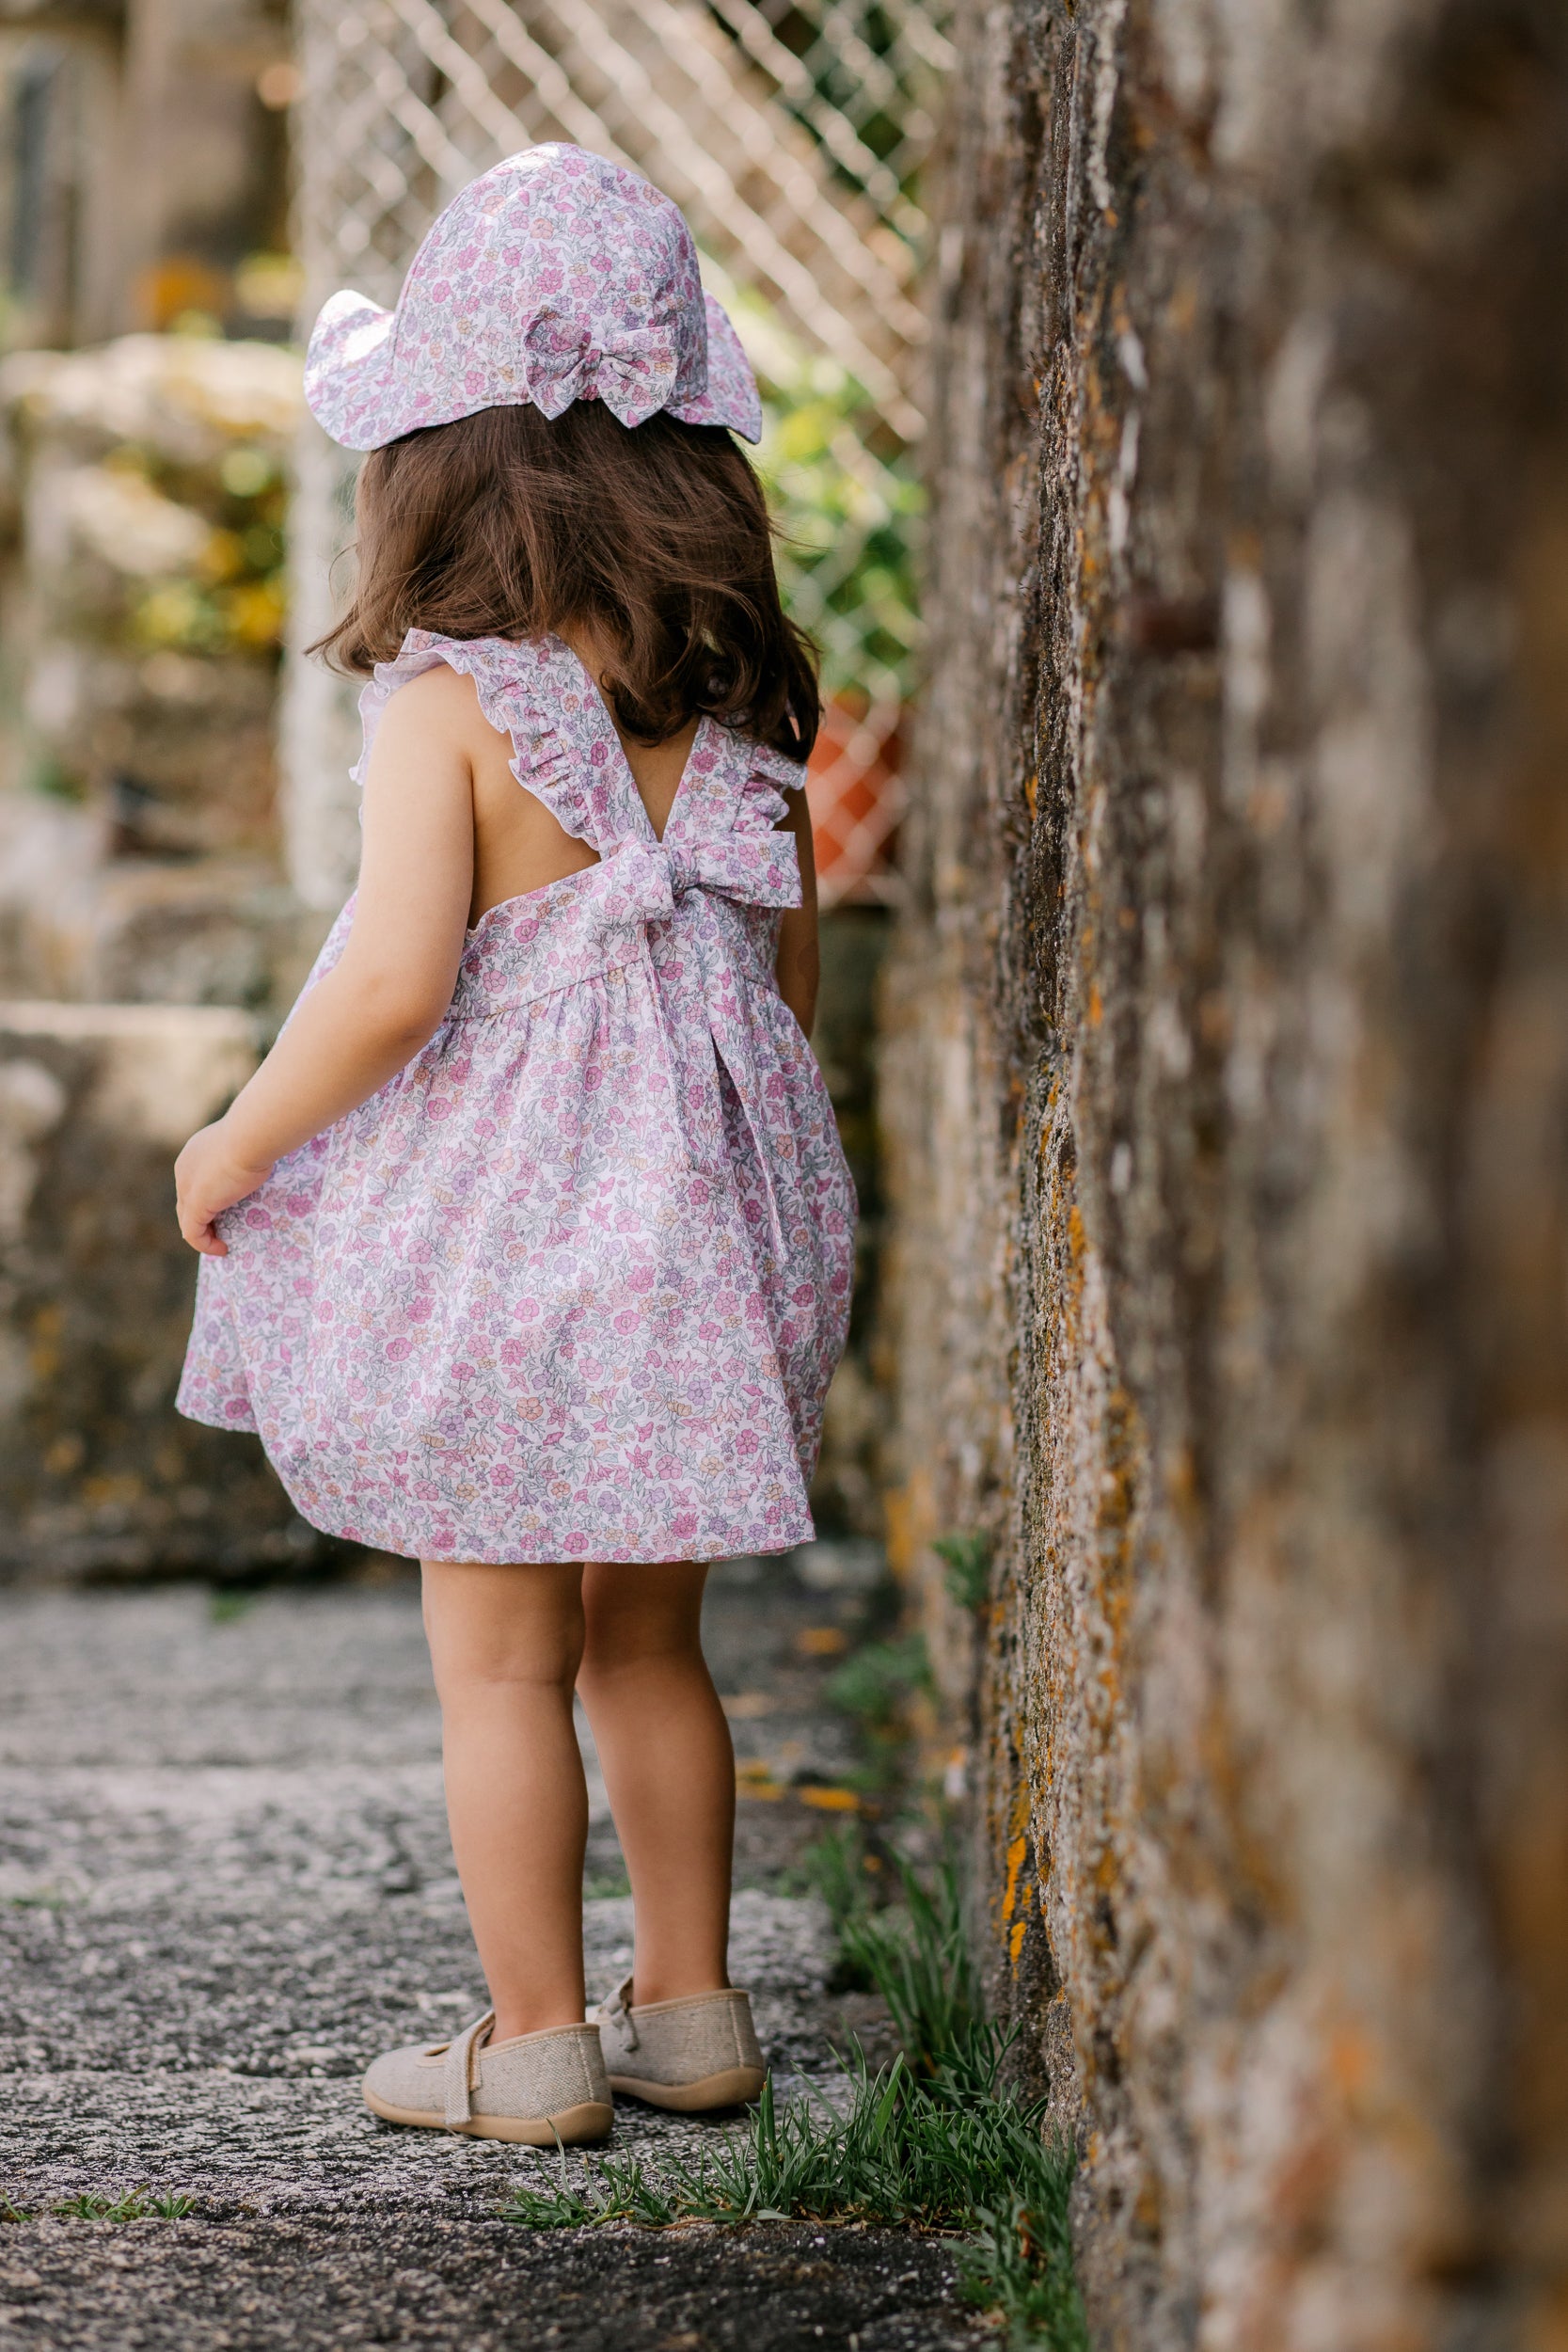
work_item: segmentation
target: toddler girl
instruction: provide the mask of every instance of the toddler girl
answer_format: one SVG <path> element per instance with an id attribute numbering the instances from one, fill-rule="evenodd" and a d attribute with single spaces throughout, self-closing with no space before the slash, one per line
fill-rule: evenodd
<path id="1" fill-rule="evenodd" d="M 390 2120 L 545 2145 L 604 2136 L 612 2088 L 689 2110 L 755 2095 L 763 2077 L 746 1994 L 726 1975 L 734 1757 L 698 1637 L 705 1562 L 803 1541 L 824 1393 L 846 1336 L 855 1201 L 823 1084 L 806 1041 L 816 979 L 814 880 L 801 776 L 819 712 L 805 644 L 780 611 L 763 498 L 733 434 L 759 438 L 757 389 L 677 209 L 635 174 L 562 144 L 515 155 L 467 187 L 432 229 L 391 314 L 349 293 L 326 304 L 309 345 L 306 394 L 330 434 L 361 452 L 357 592 L 325 647 L 365 674 L 362 875 L 272 1054 L 223 1119 L 190 1140 L 176 1167 L 182 1232 L 203 1257 L 181 1409 L 218 1426 L 256 1430 L 301 1513 L 322 1530 L 420 1560 L 455 1855 L 494 2008 L 449 2044 L 391 2052 L 365 2078 L 370 2106 Z M 587 1707 L 632 1883 L 635 1975 L 585 2022 L 580 1899 L 587 1798 L 571 1714 L 574 1687 Z"/>

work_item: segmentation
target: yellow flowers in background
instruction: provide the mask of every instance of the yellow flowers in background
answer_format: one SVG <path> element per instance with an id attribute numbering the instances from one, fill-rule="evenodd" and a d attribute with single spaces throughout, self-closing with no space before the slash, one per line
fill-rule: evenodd
<path id="1" fill-rule="evenodd" d="M 178 502 L 187 513 L 199 502 L 209 525 L 192 560 L 170 576 L 162 577 L 131 600 L 128 620 L 132 643 L 148 651 L 168 648 L 199 653 L 277 655 L 287 610 L 284 575 L 286 493 L 280 465 L 272 451 L 242 442 L 225 453 L 213 474 L 200 482 L 167 480 L 173 469 L 132 447 L 116 453 L 112 461 L 124 470 L 138 470 L 155 492 L 178 492 Z"/>

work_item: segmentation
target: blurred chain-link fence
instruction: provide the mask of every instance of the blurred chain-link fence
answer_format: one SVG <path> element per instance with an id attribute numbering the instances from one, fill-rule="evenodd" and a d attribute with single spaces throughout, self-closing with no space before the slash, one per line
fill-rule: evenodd
<path id="1" fill-rule="evenodd" d="M 731 308 L 762 382 L 768 428 L 759 456 L 784 534 L 780 565 L 790 608 L 821 645 L 827 718 L 809 780 L 826 903 L 886 901 L 895 890 L 890 852 L 900 812 L 899 732 L 920 640 L 914 580 L 920 494 L 911 453 L 921 433 L 919 389 L 926 322 L 916 289 L 927 229 L 918 192 L 948 56 L 944 0 L 298 0 L 297 238 L 309 310 L 345 283 L 388 303 L 432 217 L 466 182 L 505 154 L 538 139 L 568 138 L 642 171 L 687 211 L 713 288 Z M 294 882 L 314 904 L 334 903 L 353 875 L 352 818 L 341 788 L 346 722 L 331 681 L 297 660 L 291 666 L 284 725 Z M 294 521 L 296 645 L 324 625 L 326 565 L 345 529 L 341 461 L 314 435 L 302 452 Z"/>

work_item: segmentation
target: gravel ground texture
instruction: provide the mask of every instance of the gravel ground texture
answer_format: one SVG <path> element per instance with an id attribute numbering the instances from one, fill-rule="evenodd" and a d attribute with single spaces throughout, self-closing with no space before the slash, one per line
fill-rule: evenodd
<path id="1" fill-rule="evenodd" d="M 378 2049 L 465 2024 L 484 1997 L 444 1828 L 436 1708 L 412 1579 L 390 1566 L 355 1583 L 234 1597 L 192 1584 L 130 1592 L 0 1591 L 0 2199 L 30 2218 L 0 2221 L 0 2343 L 60 2352 L 261 2352 L 261 2347 L 568 2346 L 575 2352 L 784 2352 L 832 2344 L 858 2352 L 942 2352 L 995 2339 L 958 2298 L 951 2247 L 894 2233 L 791 2225 L 531 2235 L 497 2219 L 508 2189 L 546 2161 L 515 2147 L 382 2125 L 362 2107 L 356 2077 Z M 705 1638 L 734 1724 L 741 1790 L 733 1953 L 783 2096 L 832 2096 L 847 2004 L 832 1996 L 829 1922 L 801 1880 L 799 1858 L 851 1755 L 848 1728 L 820 1699 L 824 1674 L 858 1623 L 871 1562 L 854 1548 L 821 1545 L 787 1562 L 729 1564 L 712 1577 Z M 585 1913 L 591 1986 L 609 1990 L 629 1964 L 633 1918 L 612 1826 L 585 1729 L 592 1816 Z M 736 2127 L 736 2119 L 678 2119 L 619 2102 L 615 2144 L 649 2154 Z M 195 2200 L 188 2219 L 93 2223 L 50 2210 L 77 2195 L 119 2198 L 136 2188 Z"/>

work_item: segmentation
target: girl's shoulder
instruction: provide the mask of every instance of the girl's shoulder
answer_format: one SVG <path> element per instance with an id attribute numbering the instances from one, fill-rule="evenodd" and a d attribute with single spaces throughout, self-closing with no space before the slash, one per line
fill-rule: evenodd
<path id="1" fill-rule="evenodd" d="M 354 775 L 360 782 L 373 742 L 394 699 L 408 695 L 401 707 L 411 717 L 420 707 L 448 712 L 456 724 L 476 706 L 493 730 L 513 738 L 515 755 L 525 749 L 535 757 L 546 750 L 556 700 L 549 647 L 554 640 L 456 639 L 416 628 L 408 632 L 396 658 L 377 663 L 358 700 L 365 744 Z"/>
<path id="2" fill-rule="evenodd" d="M 539 699 L 549 663 L 540 656 L 546 640 L 515 641 L 496 637 L 458 639 L 421 629 L 410 629 L 394 659 L 377 663 L 360 696 L 360 710 L 369 721 L 377 721 L 395 695 L 420 679 L 467 679 L 483 708 L 512 709 L 527 699 Z M 452 691 L 437 683 L 423 690 L 428 694 Z"/>
<path id="3" fill-rule="evenodd" d="M 459 730 L 471 720 L 475 702 L 485 724 L 510 740 L 510 766 L 518 782 L 546 804 L 570 834 L 594 840 L 605 818 L 607 755 L 598 721 L 609 717 L 576 655 L 555 637 L 456 639 L 417 628 L 409 631 L 396 658 L 377 664 L 358 701 L 364 741 L 352 779 L 362 787 L 375 741 L 394 700 L 415 688 L 406 708 L 412 721 L 424 701 L 435 723 Z"/>
<path id="4" fill-rule="evenodd" d="M 396 659 L 378 665 L 359 699 L 365 746 L 353 776 L 361 785 L 377 731 L 393 698 L 417 680 L 431 703 L 459 723 L 476 697 L 483 721 L 510 739 L 512 770 L 519 782 L 546 802 L 571 834 L 594 840 L 611 820 L 625 758 L 606 705 L 577 653 L 559 637 L 455 639 L 419 629 L 409 631 Z M 785 812 L 784 794 L 801 787 L 804 767 L 743 733 L 708 719 L 700 728 L 682 791 L 690 817 L 704 802 L 720 822 L 734 822 L 742 811 L 752 823 L 775 824 Z M 468 694 L 456 685 L 468 680 Z"/>

